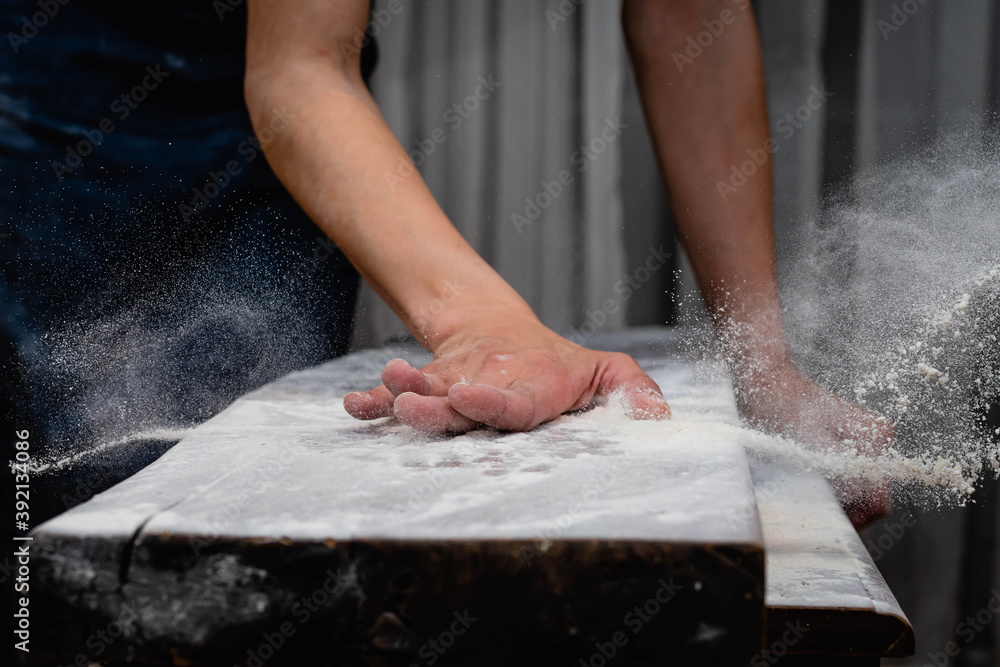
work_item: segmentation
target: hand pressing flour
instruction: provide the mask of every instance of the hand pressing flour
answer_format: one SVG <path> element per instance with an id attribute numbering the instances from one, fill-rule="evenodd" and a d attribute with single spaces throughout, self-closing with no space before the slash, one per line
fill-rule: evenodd
<path id="1" fill-rule="evenodd" d="M 789 360 L 775 367 L 758 369 L 737 379 L 737 402 L 744 419 L 752 426 L 760 430 L 785 436 L 812 449 L 848 455 L 854 452 L 863 457 L 875 459 L 884 453 L 893 440 L 893 428 L 887 418 L 841 398 L 805 377 Z M 888 482 L 872 483 L 841 476 L 831 480 L 835 490 L 855 528 L 861 529 L 886 516 L 892 507 Z"/>
<path id="2" fill-rule="evenodd" d="M 435 347 L 435 361 L 418 370 L 399 358 L 388 363 L 382 375 L 383 385 L 373 390 L 347 394 L 344 407 L 355 418 L 368 419 L 391 415 L 421 431 L 461 433 L 483 424 L 506 430 L 525 431 L 569 411 L 580 409 L 617 391 L 628 415 L 637 419 L 659 419 L 669 417 L 670 410 L 656 383 L 626 354 L 591 351 L 559 336 L 534 319 L 519 322 L 511 321 L 458 332 Z"/>

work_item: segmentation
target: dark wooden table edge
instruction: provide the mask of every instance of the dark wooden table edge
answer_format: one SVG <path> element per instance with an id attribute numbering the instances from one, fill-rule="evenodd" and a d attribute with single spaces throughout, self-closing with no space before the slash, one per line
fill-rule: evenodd
<path id="1" fill-rule="evenodd" d="M 856 609 L 823 609 L 766 605 L 766 617 L 767 645 L 772 646 L 776 642 L 784 642 L 783 637 L 789 630 L 788 624 L 802 623 L 810 629 L 818 625 L 824 629 L 821 637 L 806 631 L 787 651 L 790 655 L 807 655 L 872 656 L 890 658 L 901 658 L 913 655 L 915 651 L 914 631 L 906 618 L 895 614 Z"/>
<path id="2" fill-rule="evenodd" d="M 37 535 L 43 545 L 56 549 L 47 553 L 59 560 L 60 546 L 74 545 L 76 556 L 100 569 L 108 569 L 104 591 L 95 591 L 88 581 L 84 591 L 79 588 L 82 582 L 64 579 L 67 570 L 43 557 L 38 564 L 46 571 L 48 603 L 75 607 L 96 592 L 103 600 L 99 609 L 77 608 L 78 613 L 94 617 L 77 631 L 82 636 L 119 618 L 121 606 L 134 605 L 134 601 L 158 586 L 158 573 L 180 576 L 183 566 L 175 572 L 172 566 L 188 560 L 192 536 L 175 533 L 141 533 L 133 538 L 130 549 L 123 549 L 122 540 L 83 540 L 82 544 L 64 535 L 42 533 Z M 359 550 L 367 553 L 413 549 L 451 552 L 456 548 L 501 556 L 510 565 L 521 568 L 521 548 L 537 549 L 537 540 L 496 538 L 471 540 L 467 538 L 425 540 L 418 544 L 410 540 L 392 540 L 357 537 L 341 540 L 291 540 L 286 537 L 236 537 L 219 535 L 209 544 L 198 547 L 208 554 L 233 555 L 243 561 L 246 556 L 260 556 L 267 552 L 282 560 L 275 550 L 285 551 L 287 547 L 303 551 L 304 561 L 326 560 L 326 553 L 338 551 L 346 555 L 345 564 L 351 563 Z M 735 541 L 730 543 L 670 542 L 665 551 L 692 553 L 697 551 L 743 577 L 749 601 L 753 598 L 760 614 L 756 631 L 764 636 L 764 553 L 762 544 L 752 541 Z M 641 559 L 651 565 L 665 545 L 655 540 L 564 538 L 552 542 L 550 547 L 536 556 L 543 569 L 552 572 L 559 571 L 560 552 L 597 554 L 618 551 L 617 547 L 625 547 L 625 557 Z M 55 651 L 32 652 L 30 664 L 61 664 L 77 652 L 76 648 L 52 646 Z M 168 664 L 168 656 L 151 647 L 142 647 L 136 657 L 139 664 Z M 151 548 L 169 561 L 165 564 L 150 563 Z M 124 655 L 108 655 L 108 660 L 121 660 Z M 331 561 L 331 571 L 341 572 Z M 82 619 L 80 615 L 74 614 L 77 623 Z M 115 556 L 126 561 L 116 563 Z M 173 554 L 162 553 L 164 547 Z M 680 562 L 691 562 L 689 556 Z M 207 664 L 197 659 L 194 664 Z M 61 586 L 70 582 L 68 590 Z M 169 572 L 161 569 L 164 564 Z"/>

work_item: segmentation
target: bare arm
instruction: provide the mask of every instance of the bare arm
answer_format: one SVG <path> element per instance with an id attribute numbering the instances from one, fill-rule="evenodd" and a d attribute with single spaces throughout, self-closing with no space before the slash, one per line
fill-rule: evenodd
<path id="1" fill-rule="evenodd" d="M 637 415 L 659 417 L 669 413 L 656 386 L 629 357 L 591 351 L 569 342 L 543 326 L 518 294 L 472 249 L 451 225 L 417 172 L 390 187 L 386 174 L 394 173 L 407 155 L 386 124 L 361 79 L 357 39 L 368 18 L 368 0 L 313 1 L 292 3 L 250 1 L 247 50 L 246 99 L 255 126 L 260 133 L 275 109 L 285 109 L 292 120 L 265 148 L 267 159 L 282 182 L 312 219 L 334 240 L 357 269 L 398 314 L 416 339 L 435 354 L 435 362 L 419 371 L 400 361 L 387 364 L 381 388 L 349 395 L 344 405 L 356 417 L 371 418 L 392 414 L 421 429 L 459 431 L 484 423 L 504 428 L 527 429 L 618 388 L 627 389 Z M 448 307 L 431 316 L 427 307 L 450 289 Z"/>
<path id="2" fill-rule="evenodd" d="M 716 183 L 729 183 L 732 166 L 751 159 L 747 152 L 765 150 L 768 139 L 764 75 L 757 35 L 749 3 L 742 0 L 676 0 L 665 4 L 647 0 L 626 0 L 623 17 L 647 119 L 677 221 L 680 237 L 690 258 L 708 309 L 717 326 L 744 325 L 746 350 L 757 365 L 782 363 L 787 357 L 781 325 L 772 222 L 772 174 L 770 154 L 743 186 L 720 193 Z M 715 22 L 722 32 L 694 59 L 687 61 L 688 38 L 707 30 L 704 21 Z"/>
<path id="3" fill-rule="evenodd" d="M 623 22 L 647 120 L 683 243 L 690 258 L 710 315 L 728 344 L 739 404 L 746 419 L 766 429 L 825 445 L 853 441 L 865 452 L 878 451 L 890 437 L 891 429 L 879 417 L 818 387 L 795 368 L 784 336 L 775 261 L 772 201 L 772 167 L 762 59 L 754 18 L 748 0 L 624 0 Z M 869 502 L 849 507 L 857 524 L 872 520 L 885 509 L 885 490 L 868 489 Z M 751 159 L 757 170 L 735 188 L 730 180 L 733 166 L 739 167 Z M 689 41 L 707 30 L 714 39 L 700 50 L 689 48 Z"/>
<path id="4" fill-rule="evenodd" d="M 532 318 L 528 305 L 484 262 L 454 229 L 417 173 L 388 188 L 386 174 L 394 174 L 406 154 L 385 123 L 361 78 L 354 27 L 365 28 L 368 2 L 250 3 L 246 94 L 256 128 L 265 127 L 273 109 L 288 107 L 293 118 L 289 129 L 279 134 L 266 151 L 267 158 L 286 187 L 310 216 L 338 245 L 362 275 L 400 316 L 421 343 L 433 347 L 453 333 L 457 323 L 452 315 L 463 308 L 452 308 L 432 327 L 411 315 L 439 296 L 447 280 L 459 277 L 470 293 L 458 296 L 471 303 L 473 294 L 488 295 L 491 303 L 518 317 Z"/>

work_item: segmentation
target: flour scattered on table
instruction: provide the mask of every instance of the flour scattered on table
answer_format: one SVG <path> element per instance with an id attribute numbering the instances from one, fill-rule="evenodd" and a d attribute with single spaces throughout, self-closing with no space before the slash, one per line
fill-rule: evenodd
<path id="1" fill-rule="evenodd" d="M 1000 402 L 1000 144 L 995 136 L 984 142 L 976 137 L 949 139 L 924 154 L 859 177 L 852 191 L 840 194 L 807 232 L 799 260 L 783 279 L 786 326 L 796 361 L 810 377 L 842 397 L 884 416 L 896 431 L 892 447 L 876 460 L 815 460 L 820 455 L 802 448 L 802 457 L 870 479 L 883 475 L 898 482 L 907 499 L 925 505 L 966 501 L 983 475 L 996 473 L 1000 466 L 997 406 Z"/>

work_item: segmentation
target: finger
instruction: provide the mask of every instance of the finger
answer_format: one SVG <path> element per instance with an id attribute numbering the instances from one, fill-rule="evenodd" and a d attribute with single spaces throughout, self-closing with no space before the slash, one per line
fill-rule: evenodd
<path id="1" fill-rule="evenodd" d="M 875 482 L 870 482 L 848 477 L 839 477 L 831 480 L 831 485 L 846 514 L 856 529 L 860 530 L 887 516 L 892 507 L 891 496 L 891 484 L 885 481 Z"/>
<path id="2" fill-rule="evenodd" d="M 598 395 L 605 396 L 618 391 L 623 408 L 629 418 L 639 420 L 656 420 L 669 418 L 671 413 L 669 406 L 656 382 L 645 373 L 631 357 L 615 354 L 604 371 L 605 377 L 598 388 Z"/>
<path id="3" fill-rule="evenodd" d="M 878 416 L 866 411 L 861 411 L 859 415 L 853 415 L 840 433 L 843 437 L 852 441 L 854 447 L 861 455 L 874 457 L 883 454 L 891 445 L 895 437 L 895 433 L 893 425 L 883 417 L 881 422 Z"/>
<path id="4" fill-rule="evenodd" d="M 648 380 L 654 385 L 650 387 L 644 382 L 629 383 L 621 387 L 620 399 L 628 417 L 635 420 L 655 420 L 668 419 L 672 416 L 669 405 L 662 395 L 661 391 L 654 381 Z"/>
<path id="5" fill-rule="evenodd" d="M 443 396 L 447 394 L 447 385 L 437 375 L 427 374 L 415 368 L 403 359 L 393 359 L 386 364 L 382 374 L 382 381 L 386 388 L 395 396 L 410 392 L 426 396 Z"/>
<path id="6" fill-rule="evenodd" d="M 366 391 L 348 393 L 344 398 L 344 406 L 347 412 L 356 419 L 367 420 L 375 419 L 391 415 L 395 397 L 383 384 L 374 389 Z"/>
<path id="7" fill-rule="evenodd" d="M 471 420 L 504 430 L 519 431 L 530 430 L 546 419 L 554 418 L 558 413 L 550 415 L 539 415 L 536 409 L 536 403 L 527 392 L 512 390 L 502 390 L 489 385 L 479 384 L 458 383 L 449 388 L 448 399 L 453 409 Z"/>
<path id="8" fill-rule="evenodd" d="M 453 410 L 446 397 L 422 396 L 408 391 L 396 397 L 394 402 L 393 413 L 400 421 L 420 431 L 427 433 L 462 433 L 476 428 L 479 424 Z"/>
<path id="9" fill-rule="evenodd" d="M 888 516 L 892 508 L 891 495 L 888 489 L 884 486 L 878 486 L 867 489 L 859 495 L 844 503 L 844 509 L 855 529 L 859 531 Z"/>

